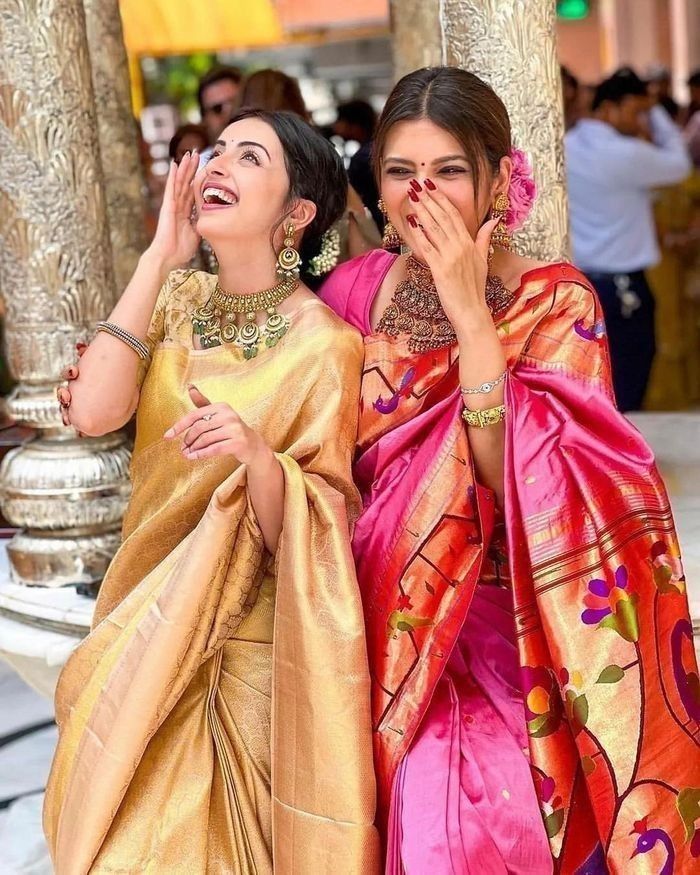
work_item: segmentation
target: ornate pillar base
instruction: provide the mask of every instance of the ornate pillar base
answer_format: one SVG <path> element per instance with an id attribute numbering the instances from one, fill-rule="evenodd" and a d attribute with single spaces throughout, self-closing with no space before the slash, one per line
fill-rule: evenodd
<path id="1" fill-rule="evenodd" d="M 98 438 L 77 438 L 73 429 L 63 427 L 55 394 L 55 383 L 20 383 L 6 402 L 7 413 L 18 423 L 39 430 L 39 436 L 8 452 L 0 465 L 0 500 L 5 519 L 20 530 L 7 545 L 11 584 L 53 588 L 76 586 L 84 593 L 92 594 L 103 577 L 120 541 L 121 519 L 130 496 L 129 466 L 131 453 L 124 434 L 118 432 Z M 12 330 L 8 330 L 11 340 L 16 340 Z"/>
<path id="2" fill-rule="evenodd" d="M 0 488 L 5 516 L 9 522 L 22 528 L 7 546 L 12 582 L 33 586 L 59 587 L 69 585 L 89 585 L 99 583 L 120 541 L 120 523 L 130 492 L 128 473 L 130 454 L 123 434 L 118 433 L 100 438 L 78 439 L 69 435 L 65 429 L 57 429 L 8 453 L 0 466 Z"/>

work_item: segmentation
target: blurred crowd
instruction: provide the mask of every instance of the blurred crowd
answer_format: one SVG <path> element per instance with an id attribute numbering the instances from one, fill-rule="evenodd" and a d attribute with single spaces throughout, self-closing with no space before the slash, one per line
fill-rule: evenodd
<path id="1" fill-rule="evenodd" d="M 619 407 L 624 411 L 647 408 L 678 409 L 700 404 L 700 70 L 688 78 L 689 102 L 682 106 L 673 98 L 670 72 L 656 67 L 643 76 L 626 66 L 596 85 L 580 83 L 573 72 L 562 67 L 565 128 L 565 147 L 573 262 L 587 274 L 600 297 L 611 354 L 614 386 Z M 169 144 L 169 157 L 179 162 L 186 151 L 196 149 L 205 161 L 216 138 L 238 108 L 249 107 L 293 112 L 313 123 L 297 80 L 276 69 L 259 70 L 247 76 L 234 67 L 215 67 L 202 78 L 197 91 L 201 122 L 179 126 Z M 321 129 L 345 157 L 348 174 L 348 209 L 338 228 L 342 260 L 379 245 L 384 224 L 377 187 L 371 167 L 371 153 L 376 114 L 370 103 L 356 98 L 337 106 L 335 122 Z M 201 253 L 202 267 L 216 268 L 205 245 Z M 153 215 L 157 214 L 158 186 L 156 182 L 152 206 Z"/>
<path id="2" fill-rule="evenodd" d="M 678 409 L 700 403 L 700 89 L 700 70 L 688 79 L 690 101 L 683 107 L 673 97 L 670 71 L 656 66 L 643 77 L 630 67 L 624 67 L 593 87 L 581 84 L 570 70 L 562 69 L 566 135 L 565 146 L 573 262 L 586 273 L 599 294 L 610 348 L 614 387 L 620 410 L 631 411 L 643 408 Z"/>

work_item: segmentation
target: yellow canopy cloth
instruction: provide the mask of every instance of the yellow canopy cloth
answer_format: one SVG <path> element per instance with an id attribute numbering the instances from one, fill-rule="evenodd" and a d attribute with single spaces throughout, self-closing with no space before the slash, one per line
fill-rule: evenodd
<path id="1" fill-rule="evenodd" d="M 291 328 L 278 344 L 249 363 L 235 347 L 192 350 L 190 313 L 207 301 L 216 278 L 200 273 L 172 274 L 156 305 L 150 337 L 155 352 L 140 397 L 132 475 L 134 491 L 125 523 L 125 539 L 103 584 L 94 631 L 71 657 L 60 679 L 56 700 L 60 739 L 46 794 L 45 828 L 57 875 L 81 875 L 88 872 L 259 873 L 274 873 L 378 873 L 379 864 L 369 706 L 369 681 L 362 612 L 348 536 L 348 518 L 357 512 L 357 495 L 350 476 L 362 355 L 360 337 L 318 300 L 307 301 L 291 315 Z M 233 457 L 187 462 L 177 441 L 165 441 L 162 434 L 191 406 L 185 387 L 192 382 L 212 401 L 227 401 L 276 451 L 285 475 L 284 528 L 273 567 L 246 496 L 246 470 Z"/>
<path id="2" fill-rule="evenodd" d="M 209 0 L 205 4 L 190 0 L 120 0 L 119 4 L 127 53 L 133 56 L 185 55 L 198 51 L 211 51 L 278 44 L 283 40 L 283 31 L 271 0 L 246 0 L 242 2 L 227 0 Z"/>

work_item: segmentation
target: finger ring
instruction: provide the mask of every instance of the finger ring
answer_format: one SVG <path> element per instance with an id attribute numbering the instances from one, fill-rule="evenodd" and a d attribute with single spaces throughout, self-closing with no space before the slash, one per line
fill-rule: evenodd
<path id="1" fill-rule="evenodd" d="M 209 413 L 202 416 L 202 419 L 207 422 L 208 422 L 212 419 L 214 415 L 213 413 Z"/>

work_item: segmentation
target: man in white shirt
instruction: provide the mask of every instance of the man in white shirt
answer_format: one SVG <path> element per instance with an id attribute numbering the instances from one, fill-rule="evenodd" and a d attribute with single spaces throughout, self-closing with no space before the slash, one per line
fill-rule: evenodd
<path id="1" fill-rule="evenodd" d="M 691 165 L 681 132 L 661 106 L 649 107 L 646 84 L 630 69 L 624 68 L 598 86 L 593 101 L 591 117 L 580 120 L 565 136 L 565 145 L 574 261 L 595 286 L 602 305 L 610 348 L 614 387 L 619 409 L 623 411 L 641 409 L 655 351 L 654 328 L 654 300 L 644 272 L 658 263 L 660 256 L 653 214 L 653 189 L 680 182 L 690 173 Z"/>

